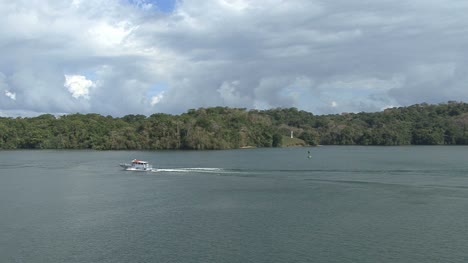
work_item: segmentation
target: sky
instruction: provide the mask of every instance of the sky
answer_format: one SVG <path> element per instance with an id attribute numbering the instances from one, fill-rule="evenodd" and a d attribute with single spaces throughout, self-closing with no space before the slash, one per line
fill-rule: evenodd
<path id="1" fill-rule="evenodd" d="M 180 114 L 192 109 L 220 106 L 263 110 L 294 107 L 317 115 L 347 112 L 375 112 L 391 107 L 407 106 L 420 103 L 443 103 L 451 100 L 468 102 L 468 0 L 414 0 L 401 1 L 379 0 L 62 0 L 0 0 L 0 116 L 13 117 L 28 117 L 48 113 L 58 115 L 77 113 L 95 113 L 117 117 L 132 114 L 150 115 L 156 113 Z"/>

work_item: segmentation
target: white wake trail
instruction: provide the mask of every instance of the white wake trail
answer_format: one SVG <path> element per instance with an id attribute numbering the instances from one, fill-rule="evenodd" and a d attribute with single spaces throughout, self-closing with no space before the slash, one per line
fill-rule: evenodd
<path id="1" fill-rule="evenodd" d="M 207 173 L 220 172 L 224 170 L 220 168 L 201 168 L 195 167 L 197 168 L 160 168 L 156 169 L 156 172 L 192 172 Z"/>

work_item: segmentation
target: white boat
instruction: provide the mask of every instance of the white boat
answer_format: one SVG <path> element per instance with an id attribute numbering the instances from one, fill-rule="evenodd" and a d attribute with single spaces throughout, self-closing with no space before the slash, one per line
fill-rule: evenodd
<path id="1" fill-rule="evenodd" d="M 151 166 L 148 162 L 135 159 L 134 159 L 131 164 L 126 163 L 122 163 L 119 165 L 125 169 L 123 170 L 130 171 L 156 171 L 156 169 L 152 168 L 152 164 Z"/>

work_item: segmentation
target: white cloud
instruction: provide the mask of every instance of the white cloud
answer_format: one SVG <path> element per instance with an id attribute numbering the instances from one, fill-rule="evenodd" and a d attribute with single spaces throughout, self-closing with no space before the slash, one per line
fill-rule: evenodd
<path id="1" fill-rule="evenodd" d="M 5 91 L 5 96 L 6 96 L 13 100 L 16 100 L 16 93 L 6 90 Z"/>
<path id="2" fill-rule="evenodd" d="M 81 97 L 85 99 L 89 99 L 89 90 L 92 88 L 96 87 L 96 84 L 89 80 L 84 76 L 80 75 L 65 75 L 65 80 L 64 85 L 71 94 L 73 97 L 77 99 Z"/>
<path id="3" fill-rule="evenodd" d="M 244 10 L 250 6 L 249 2 L 244 0 L 220 0 L 219 2 L 221 6 L 228 9 L 237 11 L 239 12 Z"/>
<path id="4" fill-rule="evenodd" d="M 468 21 L 464 11 L 468 9 L 468 2 L 457 2 L 412 0 L 406 3 L 386 0 L 379 1 L 335 0 L 298 0 L 294 1 L 272 0 L 257 1 L 235 0 L 178 1 L 171 13 L 157 12 L 157 4 L 147 0 L 120 1 L 116 0 L 48 0 L 40 1 L 18 0 L 0 4 L 0 22 L 3 26 L 0 32 L 0 63 L 1 81 L 0 112 L 94 112 L 102 114 L 121 115 L 132 113 L 152 114 L 155 110 L 170 113 L 181 113 L 190 108 L 217 106 L 226 106 L 251 108 L 294 107 L 311 111 L 315 114 L 379 110 L 389 105 L 406 105 L 424 102 L 436 103 L 451 100 L 468 100 L 468 64 L 463 59 L 468 56 L 468 37 L 465 33 Z M 167 88 L 164 92 L 149 98 L 147 93 L 156 83 L 166 83 Z"/>
<path id="5" fill-rule="evenodd" d="M 94 25 L 93 27 L 88 30 L 88 37 L 93 41 L 99 46 L 106 48 L 114 47 L 118 45 L 122 45 L 131 32 L 137 28 L 132 26 L 131 22 L 123 20 L 118 22 L 113 25 L 103 21 L 99 23 Z"/>
<path id="6" fill-rule="evenodd" d="M 393 105 L 387 105 L 383 107 L 380 109 L 382 111 L 386 109 L 389 109 L 397 107 Z"/>
<path id="7" fill-rule="evenodd" d="M 72 6 L 76 7 L 77 8 L 80 6 L 81 2 L 81 0 L 72 0 Z"/>
<path id="8" fill-rule="evenodd" d="M 161 92 L 161 93 L 157 95 L 152 97 L 151 100 L 151 105 L 154 106 L 158 104 L 164 97 L 164 92 Z"/>
<path id="9" fill-rule="evenodd" d="M 242 107 L 246 105 L 250 102 L 250 100 L 247 96 L 243 96 L 239 90 L 240 84 L 241 83 L 237 80 L 235 81 L 224 81 L 222 85 L 216 90 L 219 94 L 221 98 L 223 101 L 223 105 L 229 106 L 232 107 Z"/>

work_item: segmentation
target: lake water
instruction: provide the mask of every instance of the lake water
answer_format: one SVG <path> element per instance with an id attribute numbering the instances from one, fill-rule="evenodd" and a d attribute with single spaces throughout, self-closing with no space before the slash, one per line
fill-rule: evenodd
<path id="1" fill-rule="evenodd" d="M 468 262 L 468 147 L 440 147 L 331 147 L 213 151 L 166 151 L 150 152 L 128 151 L 0 151 L 0 262 L 284 262 Z M 162 171 L 151 173 L 122 171 L 118 164 L 135 158 L 147 160 Z M 307 150 L 311 151 L 311 159 L 307 158 Z"/>

